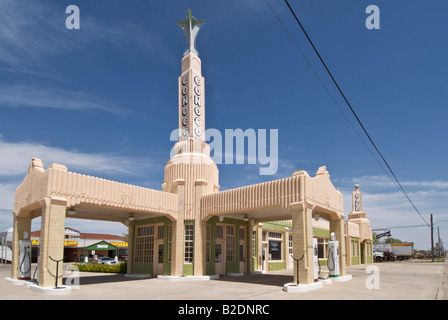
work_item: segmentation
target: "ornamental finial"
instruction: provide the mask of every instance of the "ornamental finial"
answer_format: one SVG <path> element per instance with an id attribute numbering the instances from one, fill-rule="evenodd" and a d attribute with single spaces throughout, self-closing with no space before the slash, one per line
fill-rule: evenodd
<path id="1" fill-rule="evenodd" d="M 198 52 L 195 46 L 195 41 L 200 28 L 206 22 L 201 19 L 197 20 L 194 16 L 193 18 L 190 8 L 187 11 L 187 16 L 184 21 L 180 20 L 177 23 L 183 30 L 187 39 L 187 47 L 184 53 L 184 56 L 191 52 L 198 56 L 199 56 Z"/>

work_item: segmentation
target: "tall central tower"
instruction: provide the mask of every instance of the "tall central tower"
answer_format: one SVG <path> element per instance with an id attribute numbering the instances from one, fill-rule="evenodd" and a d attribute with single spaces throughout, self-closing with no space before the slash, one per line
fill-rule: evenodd
<path id="1" fill-rule="evenodd" d="M 182 276 L 184 263 L 193 263 L 195 275 L 205 275 L 205 257 L 202 252 L 205 247 L 205 236 L 206 222 L 202 221 L 201 216 L 200 200 L 203 195 L 219 191 L 219 173 L 216 165 L 210 157 L 210 149 L 205 140 L 205 81 L 201 73 L 201 63 L 195 45 L 195 40 L 200 27 L 204 24 L 204 20 L 196 20 L 188 9 L 186 20 L 178 22 L 187 37 L 187 45 L 182 62 L 181 74 L 178 80 L 179 86 L 179 138 L 174 147 L 174 156 L 166 163 L 163 191 L 178 194 L 179 200 L 179 207 L 178 218 L 173 224 L 172 275 Z M 186 240 L 187 235 L 193 238 L 194 248 L 187 247 Z"/>
<path id="2" fill-rule="evenodd" d="M 198 52 L 195 46 L 195 41 L 200 28 L 205 22 L 202 20 L 198 20 L 191 15 L 191 11 L 188 9 L 185 21 L 177 21 L 183 30 L 187 39 L 187 47 L 184 53 L 184 57 L 182 61 L 182 73 L 179 79 L 179 88 L 180 92 L 179 97 L 179 140 L 185 141 L 191 139 L 199 141 L 205 141 L 205 134 L 204 107 L 205 103 L 204 90 L 204 79 L 201 74 L 201 61 L 198 56 Z"/>
<path id="3" fill-rule="evenodd" d="M 186 141 L 192 139 L 196 141 L 205 141 L 205 112 L 204 79 L 201 74 L 201 61 L 198 56 L 191 52 L 182 59 L 182 73 L 179 79 L 179 141 Z"/>

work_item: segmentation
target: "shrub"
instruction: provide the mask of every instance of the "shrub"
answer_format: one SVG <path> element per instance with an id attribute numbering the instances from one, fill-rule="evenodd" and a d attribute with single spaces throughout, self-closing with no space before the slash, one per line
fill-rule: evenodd
<path id="1" fill-rule="evenodd" d="M 92 264 L 73 264 L 80 270 L 78 271 L 90 272 L 111 273 L 120 273 L 122 274 L 126 273 L 127 269 L 127 264 L 128 263 L 125 262 L 114 265 Z"/>

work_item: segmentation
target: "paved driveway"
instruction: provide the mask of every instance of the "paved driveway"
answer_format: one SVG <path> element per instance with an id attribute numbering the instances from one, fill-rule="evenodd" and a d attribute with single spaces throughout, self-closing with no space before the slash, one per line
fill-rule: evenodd
<path id="1" fill-rule="evenodd" d="M 224 300 L 327 300 L 335 299 L 362 300 L 380 299 L 385 300 L 448 300 L 448 263 L 439 263 L 421 262 L 417 260 L 413 262 L 378 263 L 368 266 L 347 267 L 348 273 L 352 275 L 352 280 L 324 285 L 322 288 L 303 293 L 283 292 L 283 285 L 292 281 L 292 271 L 275 272 L 261 275 L 248 275 L 241 277 L 222 276 L 217 280 L 195 281 L 175 281 L 152 279 L 142 279 L 128 278 L 121 275 L 114 274 L 80 273 L 80 283 L 79 288 L 64 296 L 57 296 L 34 292 L 25 286 L 11 284 L 3 280 L 10 276 L 10 265 L 0 265 L 0 300 L 17 300 L 21 299 L 34 300 L 57 300 L 61 299 L 78 300 Z"/>

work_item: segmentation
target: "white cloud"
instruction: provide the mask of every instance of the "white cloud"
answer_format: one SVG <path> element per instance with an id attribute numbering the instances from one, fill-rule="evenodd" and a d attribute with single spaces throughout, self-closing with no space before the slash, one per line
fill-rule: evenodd
<path id="1" fill-rule="evenodd" d="M 400 181 L 412 201 L 419 211 L 419 214 L 404 195 L 387 176 L 364 176 L 359 178 L 348 178 L 338 179 L 338 184 L 343 191 L 344 203 L 344 211 L 347 217 L 352 209 L 352 193 L 354 184 L 360 184 L 360 189 L 363 193 L 363 211 L 365 211 L 373 229 L 378 228 L 390 228 L 393 237 L 401 240 L 414 242 L 415 246 L 419 249 L 427 249 L 430 245 L 430 228 L 426 224 L 430 222 L 430 214 L 434 214 L 434 222 L 448 220 L 448 202 L 444 199 L 448 199 L 448 182 L 440 180 L 428 181 Z M 448 224 L 440 224 L 440 230 L 442 234 L 448 234 Z M 394 228 L 396 227 L 409 227 L 407 228 Z"/>
<path id="2" fill-rule="evenodd" d="M 65 7 L 57 6 L 52 6 L 43 2 L 34 2 L 30 5 L 23 1 L 7 0 L 0 0 L 0 69 L 15 75 L 22 74 L 30 76 L 27 80 L 27 85 L 10 83 L 0 87 L 0 106 L 54 108 L 66 110 L 97 110 L 109 112 L 122 116 L 132 114 L 132 108 L 119 105 L 113 102 L 113 98 L 107 99 L 102 98 L 88 92 L 90 88 L 83 88 L 82 81 L 71 83 L 70 77 L 64 76 L 64 55 L 72 56 L 82 53 L 82 57 L 88 60 L 94 46 L 101 44 L 129 53 L 135 53 L 136 48 L 141 50 L 147 55 L 154 55 L 163 61 L 177 61 L 170 52 L 165 40 L 161 35 L 151 29 L 143 30 L 132 21 L 100 21 L 96 16 L 81 13 L 81 29 L 70 33 L 65 26 Z M 42 78 L 56 80 L 58 85 L 49 87 L 42 82 L 36 83 L 35 80 Z M 63 89 L 62 85 L 73 87 L 82 89 Z"/>
<path id="3" fill-rule="evenodd" d="M 368 188 L 377 187 L 383 187 L 381 188 L 390 187 L 396 187 L 396 183 L 389 177 L 385 175 L 381 175 L 369 176 L 364 176 L 353 178 L 346 178 L 340 179 L 337 181 L 345 184 L 348 183 L 354 184 L 358 184 L 362 186 L 367 186 Z M 400 181 L 400 184 L 404 187 L 432 188 L 443 189 L 448 189 L 448 181 L 436 180 L 434 181 Z"/>
<path id="4" fill-rule="evenodd" d="M 0 40 L 2 44 L 0 52 L 0 61 L 4 62 L 11 70 L 29 73 L 38 73 L 42 71 L 38 66 L 42 63 L 44 58 L 56 53 L 60 53 L 63 48 L 61 46 L 63 38 L 61 32 L 50 35 L 46 33 L 51 25 L 57 21 L 49 8 L 34 3 L 30 5 L 24 2 L 9 0 L 1 0 L 2 9 L 0 12 Z"/>
<path id="5" fill-rule="evenodd" d="M 414 187 L 429 188 L 444 189 L 448 189 L 448 182 L 439 180 L 435 180 L 437 181 L 407 181 L 403 183 L 401 183 L 403 187 L 407 186 Z"/>
<path id="6" fill-rule="evenodd" d="M 154 167 L 150 159 L 140 159 L 133 157 L 108 154 L 92 154 L 84 153 L 73 150 L 65 150 L 61 148 L 53 147 L 31 142 L 21 142 L 15 143 L 7 142 L 0 137 L 0 173 L 0 177 L 8 177 L 26 174 L 30 162 L 33 157 L 40 158 L 46 167 L 53 162 L 66 165 L 70 171 L 77 170 L 81 173 L 86 170 L 95 173 L 138 175 Z"/>
<path id="7" fill-rule="evenodd" d="M 126 51 L 130 44 L 142 50 L 147 54 L 155 55 L 165 61 L 176 61 L 170 52 L 162 35 L 152 30 L 143 30 L 131 21 L 122 21 L 118 24 L 116 18 L 111 22 L 100 21 L 91 14 L 84 14 L 81 7 L 81 28 L 75 32 L 66 32 L 65 19 L 69 16 L 65 12 L 65 6 L 52 6 L 43 2 L 33 1 L 31 6 L 27 1 L 5 0 L 0 0 L 0 22 L 0 62 L 4 63 L 3 68 L 11 71 L 43 76 L 50 76 L 52 68 L 48 68 L 54 58 L 74 51 L 82 51 L 84 55 L 89 53 L 92 45 L 102 41 Z"/>
<path id="8" fill-rule="evenodd" d="M 72 91 L 53 88 L 54 89 L 49 89 L 20 85 L 16 86 L 0 87 L 0 105 L 10 107 L 39 107 L 72 110 L 97 110 L 109 112 L 120 115 L 125 115 L 129 112 L 124 108 L 117 106 L 112 102 L 97 98 L 80 91 L 76 92 Z"/>
<path id="9" fill-rule="evenodd" d="M 59 163 L 67 166 L 69 171 L 98 176 L 107 175 L 109 178 L 111 175 L 118 176 L 123 175 L 135 177 L 150 176 L 154 170 L 162 170 L 158 165 L 153 165 L 152 160 L 126 156 L 103 154 L 89 154 L 80 152 L 73 150 L 65 150 L 61 148 L 53 147 L 31 142 L 22 142 L 14 143 L 5 141 L 0 133 L 0 231 L 9 227 L 12 225 L 12 217 L 11 213 L 14 207 L 15 190 L 20 184 L 26 174 L 32 157 L 40 158 L 43 162 L 45 169 L 52 163 Z M 84 232 L 93 231 L 96 227 L 96 232 L 105 226 L 105 224 L 87 222 L 82 220 L 78 221 L 66 222 L 71 223 L 76 227 L 79 225 L 80 230 Z M 120 234 L 123 227 L 119 224 L 110 224 L 113 228 L 109 231 L 104 230 L 100 232 Z M 39 229 L 39 222 L 33 229 Z"/>
<path id="10" fill-rule="evenodd" d="M 17 188 L 18 184 L 12 183 L 0 183 L 0 211 L 3 210 L 9 210 L 9 214 L 11 212 L 14 206 L 14 199 L 15 189 Z"/>

